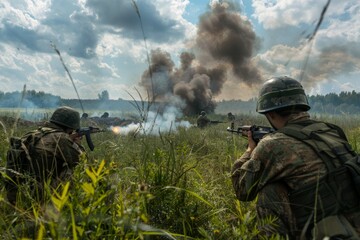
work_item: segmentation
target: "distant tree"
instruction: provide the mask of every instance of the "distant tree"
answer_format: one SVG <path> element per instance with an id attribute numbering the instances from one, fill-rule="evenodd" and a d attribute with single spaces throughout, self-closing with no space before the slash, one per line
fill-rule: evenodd
<path id="1" fill-rule="evenodd" d="M 109 94 L 107 90 L 102 91 L 99 95 L 98 93 L 98 96 L 99 100 L 105 101 L 103 100 L 109 100 Z"/>

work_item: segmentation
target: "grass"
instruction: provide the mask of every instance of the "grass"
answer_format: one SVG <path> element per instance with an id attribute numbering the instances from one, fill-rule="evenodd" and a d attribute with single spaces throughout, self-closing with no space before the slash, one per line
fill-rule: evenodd
<path id="1" fill-rule="evenodd" d="M 256 226 L 263 224 L 271 224 L 273 218 L 261 223 L 256 221 L 255 202 L 242 203 L 236 200 L 230 178 L 230 171 L 233 161 L 241 156 L 246 146 L 246 140 L 226 131 L 227 122 L 203 129 L 193 128 L 180 128 L 176 131 L 164 132 L 156 136 L 143 134 L 116 135 L 111 132 L 100 133 L 91 135 L 96 149 L 92 152 L 88 150 L 74 174 L 74 181 L 64 184 L 52 194 L 50 199 L 43 205 L 38 205 L 27 198 L 25 185 L 22 199 L 15 208 L 7 203 L 2 180 L 0 184 L 1 193 L 0 198 L 0 233 L 6 239 L 214 239 L 252 239 L 259 234 Z M 0 143 L 1 171 L 3 175 L 9 136 L 13 125 L 4 123 L 0 132 Z M 356 127 L 357 118 L 341 119 L 351 143 L 358 149 L 360 128 Z M 264 119 L 244 116 L 240 119 L 242 124 L 254 123 L 264 125 Z M 35 127 L 32 126 L 17 126 L 13 134 L 18 136 Z M 280 239 L 277 235 L 271 239 Z"/>

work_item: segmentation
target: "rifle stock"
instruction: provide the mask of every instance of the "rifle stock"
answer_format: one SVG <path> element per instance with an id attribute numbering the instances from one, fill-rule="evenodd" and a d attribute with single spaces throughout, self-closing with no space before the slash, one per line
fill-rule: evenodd
<path id="1" fill-rule="evenodd" d="M 244 137 L 248 137 L 247 136 L 248 131 L 251 131 L 253 140 L 257 143 L 267 134 L 275 131 L 275 129 L 266 126 L 248 125 L 244 125 L 239 127 L 235 129 L 232 123 L 231 127 L 229 127 L 228 126 L 227 131 L 239 134 Z"/>
<path id="2" fill-rule="evenodd" d="M 89 126 L 91 127 L 85 127 L 81 128 L 76 131 L 79 136 L 80 137 L 85 135 L 88 147 L 89 147 L 91 151 L 93 151 L 95 146 L 94 145 L 91 138 L 91 134 L 95 133 L 104 132 L 105 132 L 105 130 L 95 127 Z"/>

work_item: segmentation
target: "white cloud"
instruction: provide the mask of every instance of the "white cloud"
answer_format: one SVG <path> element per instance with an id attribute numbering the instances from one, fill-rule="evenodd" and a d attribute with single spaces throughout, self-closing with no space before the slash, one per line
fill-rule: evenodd
<path id="1" fill-rule="evenodd" d="M 183 39 L 179 39 L 172 44 L 163 43 L 153 47 L 154 48 L 160 47 L 166 50 L 172 48 L 176 48 L 168 52 L 178 51 L 175 49 L 180 49 L 184 47 L 183 45 L 186 40 L 194 37 L 197 30 L 196 26 L 184 19 L 185 11 L 186 8 L 190 2 L 189 0 L 154 0 L 153 2 L 156 7 L 160 12 L 161 14 L 167 18 L 175 20 L 177 23 L 174 27 L 180 27 L 180 26 L 184 28 L 185 37 Z"/>
<path id="2" fill-rule="evenodd" d="M 39 21 L 45 17 L 48 11 L 51 1 L 49 0 L 29 1 L 31 0 L 23 1 L 16 1 L 6 0 L 0 4 L 0 12 L 2 17 L 6 22 L 28 29 L 35 29 L 41 25 Z"/>
<path id="3" fill-rule="evenodd" d="M 60 1 L 42 0 L 3 0 L 0 4 L 0 62 L 0 91 L 21 90 L 25 82 L 28 89 L 48 92 L 68 98 L 76 98 L 73 87 L 58 57 L 50 45 L 50 41 L 56 44 L 73 77 L 82 98 L 97 98 L 97 94 L 104 90 L 108 90 L 111 98 L 129 99 L 127 90 L 137 87 L 142 73 L 148 68 L 147 55 L 153 49 L 159 48 L 170 53 L 175 65 L 179 66 L 178 59 L 179 54 L 196 34 L 197 26 L 185 20 L 189 5 L 199 0 L 169 0 L 137 1 L 142 14 L 147 45 L 146 49 L 138 17 L 130 1 L 120 1 L 124 9 L 118 9 L 119 0 L 109 0 L 105 2 L 98 0 L 64 0 Z M 263 26 L 258 37 L 271 41 L 269 49 L 265 49 L 253 59 L 260 66 L 265 78 L 275 75 L 285 75 L 300 76 L 307 51 L 299 46 L 298 36 L 291 35 L 306 29 L 310 33 L 314 28 L 321 12 L 327 0 L 316 1 L 310 0 L 253 0 L 254 14 L 251 19 L 254 24 Z M 318 79 L 343 89 L 348 89 L 356 86 L 354 79 L 358 79 L 360 64 L 360 2 L 356 0 L 340 1 L 332 0 L 321 28 L 317 33 L 310 57 L 310 65 L 308 71 L 313 74 L 311 80 Z M 246 99 L 257 93 L 233 81 L 228 81 L 224 86 L 222 93 L 218 98 L 233 98 L 241 95 Z M 346 61 L 342 66 L 335 59 L 327 64 L 320 59 L 331 59 L 331 55 Z M 111 16 L 116 17 L 119 12 L 129 14 L 127 18 L 119 18 L 113 19 L 107 15 L 108 10 L 112 10 Z M 324 71 L 316 73 L 315 68 L 321 61 Z M 237 1 L 246 10 L 250 1 Z M 296 39 L 292 44 L 284 43 L 284 39 Z M 337 50 L 332 54 L 323 55 L 328 49 Z M 209 1 L 202 1 L 206 7 L 198 9 L 208 9 Z M 351 81 L 344 77 L 348 71 Z M 196 2 L 196 7 L 201 3 Z"/>
<path id="4" fill-rule="evenodd" d="M 315 26 L 325 5 L 327 0 L 318 1 L 308 0 L 283 0 L 273 1 L 253 0 L 252 5 L 254 8 L 254 17 L 263 25 L 265 29 L 271 29 L 289 26 L 297 26 L 300 24 L 310 24 Z M 348 11 L 356 11 L 352 8 L 358 8 L 358 0 L 350 0 L 348 1 L 331 1 L 327 11 L 324 17 L 335 17 L 343 14 Z"/>
<path id="5" fill-rule="evenodd" d="M 316 19 L 319 15 L 319 11 L 322 7 L 321 1 L 316 1 L 316 2 L 309 0 L 287 0 L 271 1 L 253 0 L 252 6 L 254 7 L 254 16 L 263 25 L 265 29 L 270 29 L 277 28 L 285 26 L 296 26 L 301 23 L 310 23 Z"/>

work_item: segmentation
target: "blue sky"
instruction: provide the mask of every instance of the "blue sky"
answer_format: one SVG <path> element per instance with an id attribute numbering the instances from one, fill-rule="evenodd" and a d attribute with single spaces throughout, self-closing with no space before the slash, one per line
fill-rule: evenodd
<path id="1" fill-rule="evenodd" d="M 112 99 L 131 99 L 130 95 L 137 97 L 138 91 L 145 96 L 150 89 L 148 56 L 152 61 L 153 83 L 157 90 L 157 94 L 169 100 L 168 95 L 192 98 L 201 95 L 206 102 L 208 98 L 219 100 L 239 99 L 246 100 L 256 96 L 262 82 L 272 76 L 287 75 L 301 80 L 308 93 L 313 94 L 325 94 L 330 92 L 351 91 L 360 91 L 360 4 L 359 0 L 331 1 L 321 26 L 311 45 L 306 38 L 313 32 L 327 0 L 250 0 L 246 1 L 164 0 L 135 0 L 141 17 L 146 43 L 142 31 L 139 17 L 131 0 L 64 0 L 60 1 L 48 0 L 1 0 L 0 7 L 0 90 L 4 92 L 21 91 L 26 83 L 26 89 L 48 92 L 66 98 L 77 98 L 74 88 L 53 46 L 59 50 L 65 64 L 69 70 L 81 98 L 97 98 L 102 91 L 107 90 Z M 182 71 L 181 57 L 184 52 L 193 54 L 187 56 L 190 61 L 186 70 Z M 308 56 L 308 65 L 303 68 Z"/>

